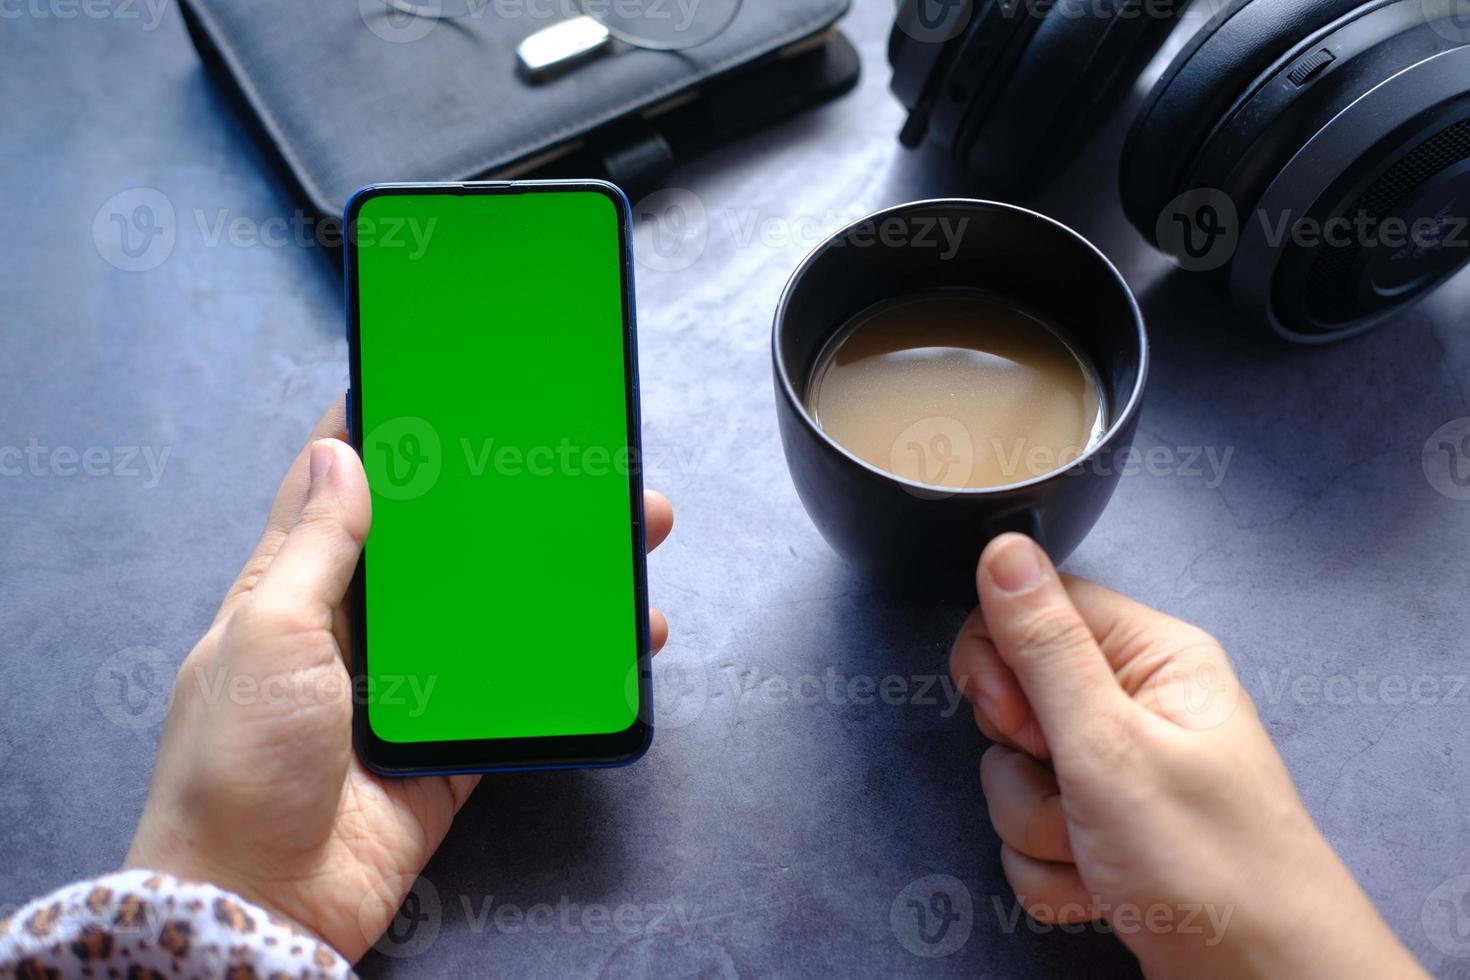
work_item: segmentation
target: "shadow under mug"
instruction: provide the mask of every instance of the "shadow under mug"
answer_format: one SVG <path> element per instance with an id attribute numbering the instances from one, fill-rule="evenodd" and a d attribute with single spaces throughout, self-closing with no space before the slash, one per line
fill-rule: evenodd
<path id="1" fill-rule="evenodd" d="M 1138 304 L 1120 273 L 1096 247 L 1066 226 L 1022 207 L 976 200 L 948 199 L 909 203 L 875 213 L 839 231 L 809 254 L 788 281 L 776 312 L 773 331 L 774 373 L 779 427 L 789 470 L 806 511 L 833 548 L 871 575 L 897 583 L 971 591 L 977 558 L 989 540 L 1006 531 L 1023 531 L 1039 541 L 1056 563 L 1065 559 L 1091 530 L 1111 497 L 1134 438 L 1147 372 L 1148 340 Z M 1097 370 L 1105 399 L 1108 428 L 1079 456 L 1049 473 L 995 488 L 955 489 L 913 482 L 864 461 L 823 432 L 806 407 L 807 385 L 823 348 L 841 325 L 876 303 L 918 291 L 947 287 L 975 287 L 1018 301 L 1060 325 Z"/>

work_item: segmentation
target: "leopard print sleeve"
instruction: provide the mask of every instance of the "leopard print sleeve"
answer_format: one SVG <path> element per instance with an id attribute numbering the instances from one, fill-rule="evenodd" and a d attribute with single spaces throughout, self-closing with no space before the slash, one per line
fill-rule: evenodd
<path id="1" fill-rule="evenodd" d="M 326 944 L 295 925 L 212 885 L 188 882 L 145 870 L 128 870 L 69 885 L 25 905 L 0 922 L 0 976 L 21 978 L 108 977 L 148 980 L 202 977 L 259 978 L 353 978 L 350 965 Z"/>

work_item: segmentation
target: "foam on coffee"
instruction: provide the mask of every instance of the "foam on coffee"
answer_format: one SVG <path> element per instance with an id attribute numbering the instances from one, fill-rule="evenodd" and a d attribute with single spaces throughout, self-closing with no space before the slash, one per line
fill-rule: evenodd
<path id="1" fill-rule="evenodd" d="M 866 462 L 918 483 L 953 489 L 999 487 L 1020 482 L 1063 468 L 1085 452 L 1106 430 L 1105 400 L 1094 367 L 1058 327 L 1039 314 L 996 294 L 974 289 L 942 289 L 906 295 L 869 307 L 839 329 L 817 360 L 807 392 L 806 406 L 824 432 Z"/>

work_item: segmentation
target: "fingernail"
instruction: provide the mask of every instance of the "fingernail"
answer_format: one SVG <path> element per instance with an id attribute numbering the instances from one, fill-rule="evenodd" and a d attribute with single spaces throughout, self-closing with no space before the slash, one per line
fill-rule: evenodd
<path id="1" fill-rule="evenodd" d="M 1005 543 L 990 563 L 990 574 L 996 586 L 1006 593 L 1018 593 L 1033 588 L 1041 582 L 1042 572 L 1037 546 L 1027 538 L 1017 537 Z"/>
<path id="2" fill-rule="evenodd" d="M 994 724 L 999 728 L 999 722 L 994 701 L 984 693 L 980 693 L 976 702 L 981 711 L 990 722 Z"/>
<path id="3" fill-rule="evenodd" d="M 328 440 L 320 440 L 313 444 L 310 456 L 310 481 L 313 486 L 320 481 L 330 470 L 335 460 L 335 453 L 334 448 Z"/>
<path id="4" fill-rule="evenodd" d="M 998 682 L 995 678 L 987 676 L 977 680 L 974 685 L 977 701 L 981 698 L 989 700 L 992 706 L 1000 702 L 1005 696 L 1007 692 Z"/>
<path id="5" fill-rule="evenodd" d="M 978 702 L 981 709 L 1000 733 L 1008 738 L 1014 738 L 1019 730 L 1024 727 L 1025 716 L 1007 718 L 1000 708 L 1001 701 L 988 696 L 982 695 Z"/>

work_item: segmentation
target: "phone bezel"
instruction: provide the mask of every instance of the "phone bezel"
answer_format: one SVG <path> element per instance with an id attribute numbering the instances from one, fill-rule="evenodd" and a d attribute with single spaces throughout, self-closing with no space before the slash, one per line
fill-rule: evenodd
<path id="1" fill-rule="evenodd" d="M 649 634 L 636 326 L 631 244 L 631 207 L 620 189 L 608 182 L 588 179 L 425 183 L 381 183 L 361 187 L 348 202 L 343 221 L 344 263 L 350 381 L 347 416 L 351 444 L 361 457 L 363 449 L 361 354 L 356 233 L 359 211 L 368 200 L 389 195 L 517 195 L 531 193 L 595 192 L 610 199 L 618 216 L 619 259 L 622 288 L 625 397 L 629 466 L 631 537 L 639 704 L 634 722 L 621 733 L 401 743 L 382 739 L 373 731 L 365 698 L 367 670 L 367 570 L 369 546 L 364 548 L 350 589 L 354 741 L 359 758 L 368 769 L 381 775 L 403 776 L 565 768 L 613 767 L 633 763 L 647 751 L 653 732 L 651 666 Z"/>

